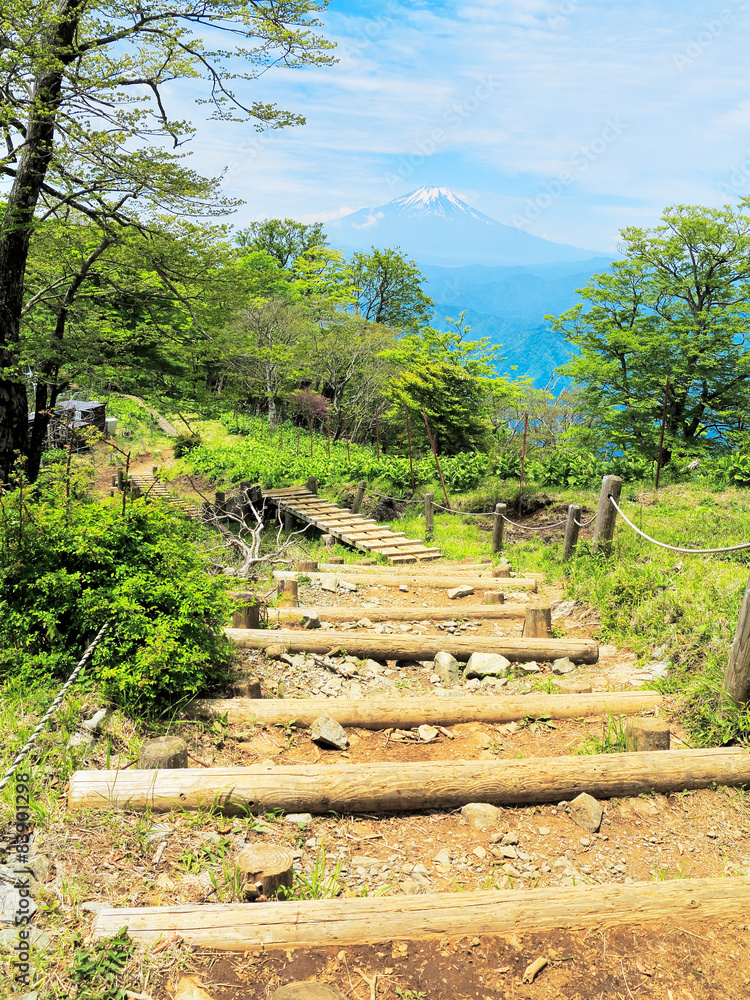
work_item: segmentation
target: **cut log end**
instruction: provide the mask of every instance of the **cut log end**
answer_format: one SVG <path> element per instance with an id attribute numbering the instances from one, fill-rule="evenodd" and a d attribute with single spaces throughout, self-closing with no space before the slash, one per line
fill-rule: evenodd
<path id="1" fill-rule="evenodd" d="M 243 848 L 237 859 L 237 869 L 242 882 L 242 893 L 246 899 L 256 899 L 261 895 L 269 898 L 277 896 L 281 888 L 291 890 L 293 883 L 293 857 L 290 851 L 278 846 L 269 844 L 258 844 Z"/>
<path id="2" fill-rule="evenodd" d="M 144 743 L 139 756 L 139 768 L 147 770 L 158 769 L 180 769 L 188 767 L 188 755 L 186 743 L 178 737 L 163 736 L 149 740 Z"/>

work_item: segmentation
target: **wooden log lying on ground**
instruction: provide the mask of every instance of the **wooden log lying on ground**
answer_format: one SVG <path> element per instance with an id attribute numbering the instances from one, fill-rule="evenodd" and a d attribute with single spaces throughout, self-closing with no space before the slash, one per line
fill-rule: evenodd
<path id="1" fill-rule="evenodd" d="M 402 569 L 399 574 L 373 573 L 360 573 L 349 576 L 354 583 L 365 585 L 380 585 L 397 588 L 403 584 L 412 587 L 430 587 L 438 589 L 451 589 L 463 585 L 468 585 L 479 591 L 497 589 L 497 580 L 489 573 L 485 576 L 468 576 L 463 578 L 459 575 L 414 574 L 411 570 Z M 531 578 L 512 577 L 503 580 L 503 589 L 521 589 L 536 592 L 538 588 L 538 580 Z M 272 574 L 276 580 L 296 579 L 297 573 L 289 571 L 276 571 Z M 347 567 L 338 567 L 335 575 L 338 579 L 347 580 Z M 328 574 L 307 573 L 308 578 L 319 580 Z"/>
<path id="2" fill-rule="evenodd" d="M 291 653 L 307 652 L 324 654 L 340 648 L 353 656 L 385 660 L 392 659 L 431 660 L 440 651 L 448 651 L 459 660 L 467 660 L 473 652 L 499 653 L 514 662 L 551 661 L 565 656 L 575 663 L 594 664 L 598 659 L 598 644 L 592 640 L 549 639 L 499 636 L 493 637 L 478 636 L 430 635 L 416 636 L 412 634 L 388 635 L 366 634 L 356 631 L 344 632 L 318 629 L 311 631 L 234 629 L 226 628 L 225 634 L 241 648 L 261 649 L 271 646 L 283 646 Z"/>
<path id="3" fill-rule="evenodd" d="M 493 762 L 440 760 L 395 767 L 393 762 L 370 764 L 290 765 L 264 764 L 252 766 L 166 770 L 77 771 L 69 781 L 68 808 L 150 809 L 161 812 L 177 809 L 213 808 L 230 814 L 259 813 L 277 808 L 294 813 L 410 812 L 422 809 L 455 809 L 474 801 L 502 805 L 569 801 L 582 792 L 601 798 L 698 789 L 713 785 L 740 786 L 750 783 L 750 752 L 737 748 L 709 749 L 498 760 Z"/>
<path id="4" fill-rule="evenodd" d="M 302 623 L 301 610 L 315 611 L 321 621 L 338 622 L 355 622 L 365 618 L 373 622 L 394 621 L 406 621 L 410 622 L 479 619 L 523 618 L 527 604 L 510 602 L 500 605 L 467 605 L 463 603 L 446 607 L 403 605 L 375 607 L 329 606 L 318 606 L 308 609 L 268 608 L 268 618 L 270 622 L 278 621 Z"/>
<path id="5" fill-rule="evenodd" d="M 95 941 L 112 937 L 125 925 L 131 938 L 142 945 L 152 945 L 177 933 L 186 945 L 228 951 L 354 946 L 401 940 L 421 940 L 454 936 L 498 935 L 590 927 L 639 926 L 645 921 L 735 919 L 750 908 L 750 877 L 722 877 L 654 882 L 498 891 L 477 891 L 410 896 L 392 896 L 265 903 L 259 906 L 228 904 L 129 908 L 108 906 L 95 916 L 91 932 Z"/>
<path id="6" fill-rule="evenodd" d="M 530 716 L 547 716 L 551 719 L 574 718 L 605 715 L 634 715 L 657 708 L 663 700 L 656 691 L 629 691 L 578 695 L 551 695 L 537 694 L 515 697 L 470 697 L 452 698 L 430 697 L 400 698 L 270 699 L 231 698 L 227 699 L 199 699 L 191 703 L 185 712 L 189 718 L 214 719 L 226 714 L 228 723 L 234 725 L 251 723 L 277 725 L 287 725 L 293 722 L 308 728 L 319 715 L 331 715 L 340 725 L 378 730 L 388 728 L 410 729 L 423 724 L 448 726 L 469 722 L 503 723 L 520 720 Z"/>
<path id="7" fill-rule="evenodd" d="M 357 574 L 384 574 L 390 576 L 407 574 L 416 577 L 432 578 L 432 576 L 449 574 L 455 577 L 464 574 L 470 574 L 474 576 L 491 576 L 497 579 L 497 574 L 492 571 L 498 568 L 488 564 L 478 564 L 466 565 L 455 563 L 442 563 L 438 561 L 432 562 L 429 567 L 413 566 L 409 567 L 371 564 L 360 562 L 346 563 L 342 566 L 329 563 L 321 563 L 318 568 L 318 572 L 334 573 L 340 575 L 344 572 L 351 572 Z M 543 583 L 545 574 L 525 573 L 518 572 L 515 576 L 529 579 L 534 578 Z"/>

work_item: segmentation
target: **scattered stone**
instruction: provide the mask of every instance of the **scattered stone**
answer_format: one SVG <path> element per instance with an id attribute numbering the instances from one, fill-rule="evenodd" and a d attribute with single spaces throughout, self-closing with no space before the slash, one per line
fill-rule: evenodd
<path id="1" fill-rule="evenodd" d="M 338 588 L 350 593 L 355 593 L 358 589 L 357 584 L 350 582 L 351 581 L 340 580 L 338 583 Z"/>
<path id="2" fill-rule="evenodd" d="M 416 881 L 408 879 L 401 882 L 400 888 L 401 893 L 405 895 L 413 895 L 418 894 L 421 890 L 420 884 Z"/>
<path id="3" fill-rule="evenodd" d="M 98 735 L 101 731 L 102 725 L 108 714 L 108 708 L 101 708 L 90 720 L 81 722 L 81 727 L 93 735 Z"/>
<path id="4" fill-rule="evenodd" d="M 21 896 L 21 889 L 3 881 L 0 885 L 0 923 L 15 924 L 16 917 L 21 913 L 25 916 L 30 917 L 36 912 L 37 906 L 27 893 L 27 888 L 22 889 L 25 895 Z"/>
<path id="5" fill-rule="evenodd" d="M 570 802 L 569 810 L 571 817 L 578 825 L 592 833 L 598 831 L 603 817 L 603 808 L 597 800 L 587 793 L 582 793 Z"/>
<path id="6" fill-rule="evenodd" d="M 442 650 L 436 654 L 434 661 L 434 671 L 442 682 L 447 686 L 451 686 L 460 682 L 461 672 L 461 666 L 455 657 L 451 654 Z"/>
<path id="7" fill-rule="evenodd" d="M 486 857 L 487 853 L 486 849 L 478 845 L 473 851 L 473 853 L 478 859 L 482 860 Z"/>
<path id="8" fill-rule="evenodd" d="M 165 736 L 147 740 L 142 746 L 139 757 L 139 769 L 180 769 L 188 767 L 188 754 L 186 742 L 177 736 Z"/>
<path id="9" fill-rule="evenodd" d="M 550 834 L 551 830 L 549 827 L 542 826 L 541 828 L 540 826 L 538 831 L 540 836 L 546 836 Z"/>
<path id="10" fill-rule="evenodd" d="M 510 846 L 501 846 L 499 849 L 500 856 L 507 859 L 514 860 L 518 858 L 518 853 L 514 847 L 509 845 Z"/>
<path id="11" fill-rule="evenodd" d="M 540 669 L 538 663 L 535 661 L 530 661 L 530 662 L 519 664 L 519 668 L 522 673 L 527 674 L 533 674 L 538 673 Z"/>
<path id="12" fill-rule="evenodd" d="M 509 863 L 508 863 L 501 866 L 503 872 L 507 875 L 511 877 L 520 878 L 521 874 L 518 869 L 513 866 Z"/>
<path id="13" fill-rule="evenodd" d="M 205 990 L 199 977 L 191 975 L 180 979 L 177 984 L 174 995 L 174 1000 L 213 1000 L 212 996 Z"/>
<path id="14" fill-rule="evenodd" d="M 44 855 L 36 854 L 30 856 L 27 861 L 23 863 L 23 868 L 30 870 L 33 876 L 38 882 L 42 882 L 48 875 L 50 867 L 50 860 Z"/>
<path id="15" fill-rule="evenodd" d="M 588 838 L 581 838 L 580 840 L 580 844 L 584 847 L 589 847 L 591 842 Z"/>
<path id="16" fill-rule="evenodd" d="M 399 591 L 405 593 L 406 593 L 410 590 L 406 584 L 402 584 L 400 585 L 399 586 Z"/>
<path id="17" fill-rule="evenodd" d="M 385 668 L 384 669 L 384 665 L 377 661 L 369 658 L 365 660 L 365 670 L 368 670 L 372 673 L 377 674 L 381 674 Z"/>
<path id="18" fill-rule="evenodd" d="M 282 644 L 273 644 L 265 647 L 264 652 L 267 657 L 273 659 L 280 659 L 287 654 L 286 646 Z"/>
<path id="19" fill-rule="evenodd" d="M 312 610 L 308 610 L 302 612 L 302 624 L 304 629 L 310 630 L 320 628 L 321 624 L 319 616 L 317 612 Z"/>
<path id="20" fill-rule="evenodd" d="M 318 745 L 327 748 L 346 750 L 349 744 L 346 732 L 336 720 L 329 716 L 319 716 L 311 725 L 311 740 Z"/>
<path id="21" fill-rule="evenodd" d="M 511 665 L 509 660 L 500 654 L 473 652 L 470 657 L 464 672 L 464 679 L 482 678 L 489 675 L 502 676 L 506 675 Z"/>
<path id="22" fill-rule="evenodd" d="M 80 908 L 83 912 L 89 912 L 93 914 L 98 914 L 108 907 L 110 904 L 105 901 L 85 901 L 81 903 Z"/>
<path id="23" fill-rule="evenodd" d="M 420 740 L 426 743 L 433 741 L 439 735 L 439 731 L 434 727 L 427 725 L 422 725 L 418 727 L 417 732 Z"/>
<path id="24" fill-rule="evenodd" d="M 288 822 L 300 825 L 307 825 L 311 823 L 313 818 L 311 813 L 290 813 L 285 815 L 285 820 Z"/>
<path id="25" fill-rule="evenodd" d="M 482 830 L 498 825 L 502 816 L 502 810 L 497 807 L 487 803 L 469 803 L 462 807 L 461 814 L 471 827 Z"/>
<path id="26" fill-rule="evenodd" d="M 627 719 L 625 736 L 627 749 L 632 752 L 640 752 L 664 750 L 670 750 L 670 725 L 668 720 L 651 717 L 636 717 Z"/>
<path id="27" fill-rule="evenodd" d="M 506 846 L 511 846 L 519 844 L 519 838 L 517 833 L 512 832 L 508 832 L 502 837 L 500 841 L 501 845 Z"/>
<path id="28" fill-rule="evenodd" d="M 322 589 L 328 592 L 335 593 L 337 589 L 337 580 L 335 576 L 331 574 L 326 574 L 320 577 L 320 585 Z"/>
<path id="29" fill-rule="evenodd" d="M 553 661 L 552 668 L 552 672 L 557 675 L 565 675 L 577 669 L 575 664 L 567 657 L 559 658 Z"/>
<path id="30" fill-rule="evenodd" d="M 472 595 L 475 593 L 474 588 L 466 584 L 464 584 L 447 591 L 447 597 L 452 600 L 458 599 Z"/>

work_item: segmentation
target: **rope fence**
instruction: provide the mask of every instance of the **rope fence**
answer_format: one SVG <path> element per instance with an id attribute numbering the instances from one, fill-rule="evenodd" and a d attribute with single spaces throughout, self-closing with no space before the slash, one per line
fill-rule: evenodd
<path id="1" fill-rule="evenodd" d="M 750 549 L 750 542 L 726 547 L 700 549 L 680 547 L 661 542 L 648 535 L 636 526 L 624 513 L 614 498 L 611 495 L 609 498 L 610 502 L 617 512 L 628 525 L 639 535 L 651 543 L 668 550 L 680 553 L 697 555 L 700 554 L 719 554 Z"/>
<path id="2" fill-rule="evenodd" d="M 111 624 L 107 622 L 101 628 L 94 639 L 86 650 L 72 673 L 58 694 L 22 749 L 17 755 L 8 771 L 0 782 L 0 792 L 4 789 L 20 765 L 30 752 L 36 740 L 45 727 L 47 723 L 57 710 L 62 702 L 67 692 L 75 681 L 80 672 L 93 654 L 100 641 Z"/>

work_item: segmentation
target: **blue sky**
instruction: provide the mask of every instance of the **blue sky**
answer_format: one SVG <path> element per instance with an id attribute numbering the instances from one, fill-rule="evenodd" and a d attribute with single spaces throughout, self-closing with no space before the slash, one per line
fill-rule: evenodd
<path id="1" fill-rule="evenodd" d="M 288 216 L 306 221 L 323 220 L 382 203 L 424 184 L 447 186 L 481 212 L 545 238 L 605 251 L 615 247 L 621 226 L 654 224 L 665 206 L 680 203 L 720 205 L 750 193 L 750 0 L 722 3 L 584 0 L 473 0 L 429 4 L 420 0 L 333 0 L 323 17 L 326 35 L 338 43 L 337 66 L 271 72 L 251 88 L 254 99 L 270 100 L 306 116 L 307 125 L 258 136 L 249 126 L 202 123 L 194 110 L 188 115 L 200 125 L 191 160 L 201 172 L 215 174 L 228 167 L 225 192 L 246 201 L 233 221 L 237 226 L 267 216 Z"/>

